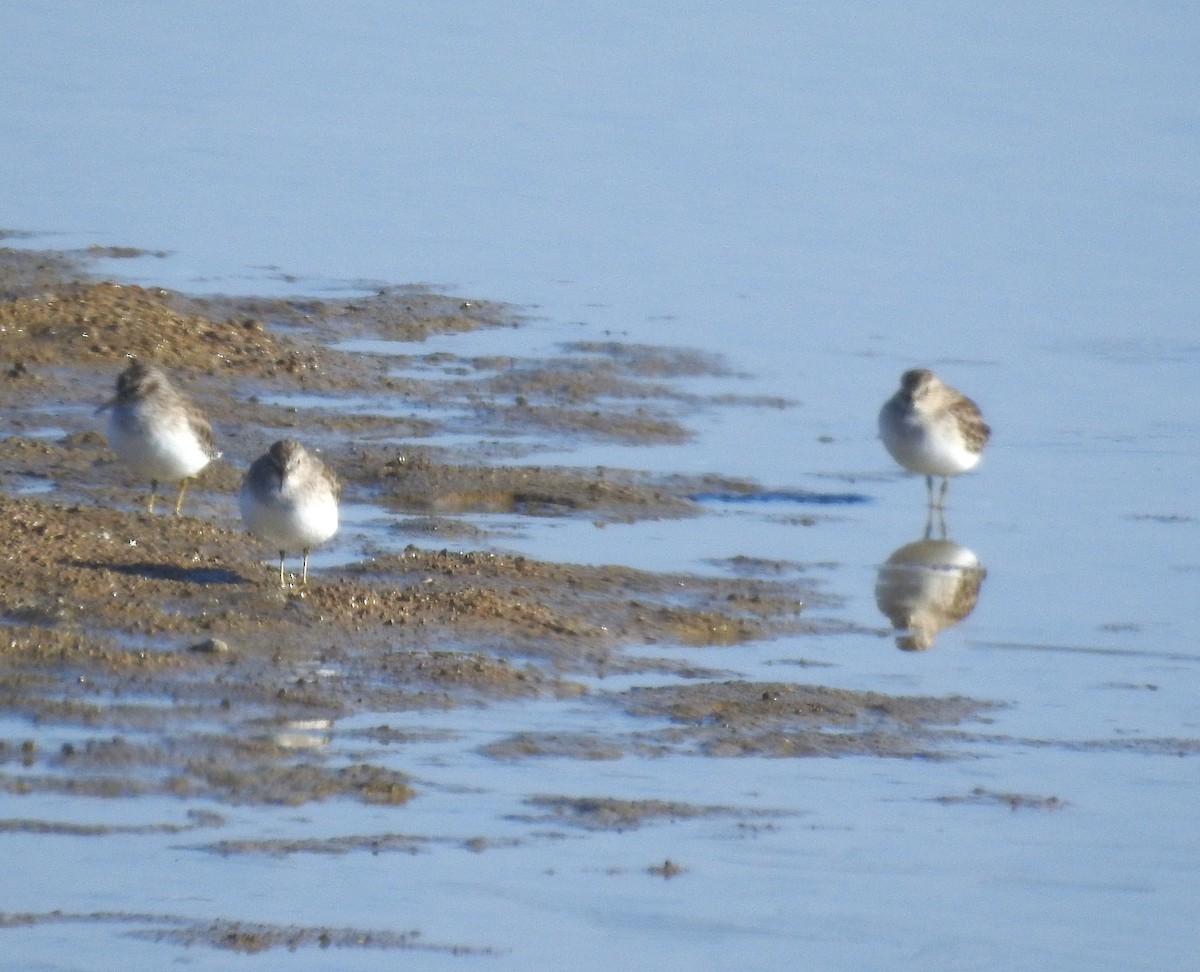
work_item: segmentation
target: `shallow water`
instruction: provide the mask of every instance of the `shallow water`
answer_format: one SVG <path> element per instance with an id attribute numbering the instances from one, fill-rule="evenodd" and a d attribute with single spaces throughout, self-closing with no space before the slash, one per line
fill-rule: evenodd
<path id="1" fill-rule="evenodd" d="M 496 762 L 476 749 L 517 730 L 627 732 L 631 719 L 589 699 L 367 717 L 362 722 L 452 734 L 394 747 L 394 767 L 417 774 L 420 797 L 403 807 L 219 808 L 227 823 L 208 832 L 94 837 L 0 833 L 13 880 L 0 889 L 0 912 L 120 911 L 420 931 L 424 940 L 500 949 L 495 956 L 339 951 L 341 967 L 609 968 L 615 965 L 765 970 L 804 963 L 829 969 L 1179 969 L 1193 962 L 1200 870 L 1195 749 L 1170 743 L 1199 737 L 1200 420 L 1196 397 L 1200 174 L 1196 167 L 1199 15 L 1185 7 L 1109 2 L 1071 10 L 1023 2 L 980 10 L 823 4 L 764 9 L 668 3 L 378 5 L 203 8 L 127 3 L 14 8 L 0 37 L 0 116 L 9 135 L 0 165 L 0 211 L 7 226 L 50 233 L 25 245 L 131 244 L 171 254 L 105 264 L 123 278 L 203 292 L 305 292 L 369 281 L 426 281 L 529 310 L 525 329 L 437 338 L 407 353 L 549 354 L 566 341 L 607 339 L 690 346 L 724 354 L 740 376 L 711 381 L 733 394 L 792 398 L 791 409 L 737 406 L 694 416 L 695 440 L 675 448 L 593 445 L 534 456 L 532 461 L 748 476 L 777 491 L 863 494 L 866 504 L 710 504 L 696 520 L 607 525 L 501 516 L 504 547 L 542 557 L 707 572 L 736 555 L 805 563 L 845 605 L 814 610 L 860 631 L 703 650 L 652 646 L 745 676 L 913 694 L 957 693 L 1007 702 L 952 761 L 646 758 Z M 996 433 L 979 472 L 952 485 L 947 532 L 988 570 L 974 611 L 922 653 L 899 652 L 874 599 L 880 565 L 924 532 L 923 483 L 894 472 L 874 433 L 875 413 L 905 367 L 927 363 L 978 400 Z M 224 953 L 144 941 L 104 923 L 4 928 L 0 968 L 224 968 Z M 603 834 L 525 820 L 537 793 L 683 800 L 742 812 Z M 415 853 L 222 857 L 195 848 L 213 839 L 388 832 L 453 838 Z M 187 823 L 183 802 L 2 796 L 0 819 Z M 306 948 L 242 959 L 256 968 L 328 967 L 329 955 Z M 1063 800 L 1055 810 L 936 798 L 969 796 L 974 789 Z M 5 724 L 4 737 L 62 745 L 71 731 Z M 460 842 L 479 835 L 524 842 L 474 853 Z M 348 510 L 352 534 L 374 535 L 372 510 Z M 668 881 L 644 871 L 667 857 L 688 869 Z M 328 570 L 354 551 L 340 548 L 313 558 Z M 339 723 L 329 746 L 362 747 Z"/>

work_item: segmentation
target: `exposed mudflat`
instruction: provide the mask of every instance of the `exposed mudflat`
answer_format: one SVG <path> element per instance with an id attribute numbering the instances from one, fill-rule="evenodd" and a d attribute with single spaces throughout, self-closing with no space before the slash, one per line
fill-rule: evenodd
<path id="1" fill-rule="evenodd" d="M 420 784 L 371 757 L 391 741 L 383 725 L 356 759 L 334 758 L 310 741 L 339 718 L 362 713 L 441 709 L 523 698 L 584 696 L 597 675 L 652 673 L 685 683 L 602 693 L 634 728 L 615 734 L 521 732 L 482 750 L 500 761 L 550 754 L 592 760 L 628 754 L 933 757 L 946 751 L 940 728 L 980 716 L 987 706 L 975 700 L 902 697 L 793 684 L 730 681 L 721 668 L 720 647 L 790 633 L 820 637 L 831 628 L 807 611 L 830 600 L 794 565 L 738 559 L 713 576 L 656 573 L 627 567 L 547 562 L 487 550 L 488 533 L 455 517 L 481 511 L 611 522 L 693 516 L 699 495 L 755 496 L 757 484 L 723 476 L 659 477 L 636 470 L 542 466 L 479 449 L 424 446 L 421 439 L 470 430 L 484 443 L 499 430 L 517 431 L 531 444 L 605 438 L 650 443 L 682 440 L 691 410 L 729 406 L 784 407 L 784 402 L 717 400 L 678 391 L 674 379 L 722 372 L 723 364 L 703 354 L 611 343 L 563 345 L 561 356 L 540 361 L 419 354 L 428 335 L 521 325 L 509 308 L 401 288 L 353 302 L 207 299 L 89 279 L 84 254 L 0 252 L 0 713 L 28 721 L 30 733 L 0 740 L 0 788 L 9 792 L 109 796 L 164 795 L 219 804 L 303 804 L 338 797 L 376 805 L 400 805 L 419 795 Z M 275 439 L 287 434 L 317 449 L 345 483 L 343 499 L 395 515 L 397 528 L 435 543 L 360 550 L 361 556 L 280 587 L 272 555 L 240 528 L 235 499 L 243 469 Z M 180 517 L 143 512 L 147 484 L 132 481 L 108 448 L 96 410 L 131 354 L 164 366 L 209 417 L 225 456 L 197 477 Z M 149 938 L 254 952 L 278 946 L 462 949 L 419 943 L 415 933 L 193 923 L 171 915 L 0 915 L 2 925 L 56 921 L 128 923 Z M 547 796 L 530 800 L 529 819 L 579 829 L 629 829 L 651 820 L 740 813 L 734 809 L 669 802 Z M 395 832 L 307 840 L 213 841 L 202 846 L 225 855 L 418 851 L 439 837 Z M 411 357 L 332 349 L 347 338 L 412 341 Z M 712 667 L 702 669 L 654 652 L 658 644 L 712 647 Z M 51 725 L 83 729 L 87 738 L 45 749 L 36 738 Z M 178 831 L 221 828 L 222 816 L 207 810 Z M 30 819 L 3 822 L 16 833 L 68 825 Z M 75 836 L 142 831 L 101 827 L 68 831 Z M 669 878 L 683 869 L 668 859 L 650 871 Z"/>
<path id="2" fill-rule="evenodd" d="M 939 735 L 938 728 L 984 717 L 993 704 L 960 697 L 895 696 L 803 684 L 704 680 L 687 684 L 632 689 L 612 699 L 629 714 L 671 723 L 667 728 L 636 730 L 616 739 L 563 734 L 521 733 L 487 747 L 488 754 L 507 759 L 552 755 L 596 759 L 617 758 L 630 752 L 653 756 L 680 753 L 714 756 L 831 756 L 861 754 L 894 757 L 936 757 L 948 754 L 948 738 Z"/>
<path id="3" fill-rule="evenodd" d="M 254 954 L 276 949 L 292 951 L 305 947 L 365 950 L 414 951 L 462 955 L 485 955 L 494 953 L 493 948 L 425 941 L 418 930 L 402 931 L 372 929 L 290 926 L 221 920 L 197 921 L 180 915 L 99 911 L 84 913 L 54 912 L 46 913 L 0 914 L 0 929 L 47 925 L 105 925 L 120 928 L 136 938 L 185 946 L 204 945 L 215 949 L 246 954 Z"/>
<path id="4" fill-rule="evenodd" d="M 243 467 L 278 434 L 298 434 L 317 447 L 347 485 L 345 496 L 401 511 L 443 541 L 459 511 L 499 510 L 537 516 L 584 516 L 596 521 L 693 515 L 695 494 L 720 490 L 752 494 L 754 483 L 713 477 L 658 479 L 637 471 L 484 463 L 413 443 L 438 428 L 443 413 L 431 406 L 463 397 L 463 376 L 443 361 L 444 378 L 399 378 L 404 362 L 330 350 L 326 342 L 349 335 L 418 341 L 429 334 L 520 324 L 497 304 L 399 290 L 349 302 L 187 298 L 170 292 L 89 280 L 80 256 L 6 251 L 0 280 L 4 367 L 0 383 L 0 572 L 4 625 L 0 695 L 7 710 L 36 718 L 163 733 L 159 742 L 114 742 L 71 752 L 25 754 L 21 773 L 0 777 L 8 788 L 202 793 L 219 798 L 297 802 L 347 792 L 368 800 L 406 800 L 407 788 L 366 768 L 333 772 L 296 768 L 296 754 L 270 740 L 267 727 L 361 711 L 456 705 L 524 695 L 581 693 L 580 675 L 674 669 L 671 661 L 646 659 L 644 648 L 659 643 L 718 646 L 821 627 L 802 612 L 820 594 L 800 575 L 787 576 L 779 565 L 738 562 L 726 577 L 662 575 L 626 567 L 552 563 L 460 547 L 387 552 L 315 576 L 307 588 L 279 586 L 261 545 L 242 531 L 232 505 Z M 700 683 L 691 688 L 635 690 L 619 700 L 632 715 L 667 715 L 677 727 L 638 739 L 637 745 L 691 746 L 710 754 L 912 753 L 908 731 L 922 724 L 968 717 L 978 707 L 954 700 L 905 699 L 786 685 Z M 721 363 L 699 353 L 615 344 L 576 344 L 551 362 L 472 360 L 469 369 L 482 435 L 503 409 L 505 422 L 527 421 L 535 433 L 660 437 L 678 401 L 669 378 L 722 371 Z M 193 483 L 182 517 L 143 513 L 144 483 L 131 482 L 105 442 L 95 411 L 130 353 L 165 365 L 208 414 L 226 455 Z M 264 403 L 271 397 L 312 389 L 354 397 L 357 408 L 307 410 Z M 409 398 L 421 399 L 423 417 L 406 421 L 394 409 Z M 636 425 L 625 410 L 597 404 L 634 398 L 639 402 Z M 605 740 L 591 754 L 622 751 L 628 740 Z M 547 415 L 570 414 L 587 401 L 589 421 Z M 254 739 L 228 729 L 253 723 Z"/>

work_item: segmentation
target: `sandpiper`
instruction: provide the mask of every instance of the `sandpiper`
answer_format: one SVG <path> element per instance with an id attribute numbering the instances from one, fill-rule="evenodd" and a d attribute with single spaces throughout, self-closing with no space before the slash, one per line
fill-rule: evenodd
<path id="1" fill-rule="evenodd" d="M 106 438 L 110 446 L 134 474 L 151 479 L 151 488 L 147 509 L 152 514 L 159 482 L 180 482 L 174 513 L 180 515 L 185 492 L 190 481 L 221 453 L 216 448 L 211 426 L 194 404 L 175 388 L 161 369 L 145 365 L 134 358 L 117 379 L 115 398 L 100 406 L 98 412 L 109 410 Z"/>
<path id="2" fill-rule="evenodd" d="M 244 478 L 239 498 L 242 517 L 249 532 L 279 547 L 280 555 L 280 585 L 285 587 L 284 561 L 287 549 L 301 548 L 303 554 L 302 585 L 307 585 L 307 567 L 310 548 L 331 538 L 338 530 L 338 498 L 340 487 L 336 477 L 328 467 L 296 441 L 286 439 L 277 442 L 251 465 Z"/>
<path id="3" fill-rule="evenodd" d="M 913 369 L 902 374 L 899 391 L 883 405 L 879 415 L 879 431 L 886 448 L 896 461 L 909 470 L 925 475 L 929 507 L 937 509 L 943 508 L 950 478 L 976 467 L 991 432 L 974 401 L 944 383 L 929 369 Z M 942 479 L 941 489 L 935 502 L 933 484 L 934 476 Z"/>

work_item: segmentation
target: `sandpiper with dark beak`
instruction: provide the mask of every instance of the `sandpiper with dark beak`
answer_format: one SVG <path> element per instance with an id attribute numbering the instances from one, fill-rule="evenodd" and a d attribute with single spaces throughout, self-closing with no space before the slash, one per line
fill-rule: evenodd
<path id="1" fill-rule="evenodd" d="M 97 410 L 109 412 L 106 434 L 109 445 L 133 474 L 151 480 L 151 489 L 147 508 L 152 514 L 159 482 L 180 482 L 174 513 L 179 516 L 188 483 L 212 461 L 220 457 L 209 422 L 191 401 L 173 386 L 163 371 L 156 367 L 148 366 L 134 358 L 117 379 L 115 397 Z"/>
<path id="2" fill-rule="evenodd" d="M 239 498 L 242 517 L 249 532 L 276 546 L 280 553 L 280 586 L 285 586 L 284 562 L 287 549 L 301 549 L 303 557 L 301 585 L 307 585 L 307 570 L 310 548 L 331 538 L 338 530 L 338 500 L 340 486 L 334 473 L 319 459 L 294 440 L 286 439 L 274 443 L 266 453 L 254 461 L 245 475 Z"/>
<path id="3" fill-rule="evenodd" d="M 975 402 L 955 389 L 945 384 L 929 369 L 913 369 L 902 374 L 900 389 L 884 404 L 879 415 L 879 432 L 887 450 L 900 465 L 926 477 L 928 502 L 932 509 L 943 508 L 950 477 L 973 469 L 978 463 L 991 432 Z M 934 476 L 942 479 L 941 489 L 935 502 L 933 484 Z"/>

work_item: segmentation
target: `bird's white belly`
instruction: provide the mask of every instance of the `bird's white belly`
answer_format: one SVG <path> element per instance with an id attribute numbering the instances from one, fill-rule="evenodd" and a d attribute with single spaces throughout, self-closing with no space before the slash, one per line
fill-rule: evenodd
<path id="1" fill-rule="evenodd" d="M 326 541 L 336 533 L 338 528 L 338 507 L 335 499 L 329 495 L 319 497 L 290 495 L 285 492 L 273 493 L 268 501 L 261 501 L 244 487 L 239 498 L 242 516 L 249 532 L 283 549 L 307 549 Z"/>
<path id="2" fill-rule="evenodd" d="M 955 430 L 932 427 L 909 421 L 895 421 L 884 415 L 880 417 L 880 436 L 887 450 L 899 464 L 922 475 L 945 477 L 957 475 L 976 467 L 981 454 L 968 450 Z"/>
<path id="3" fill-rule="evenodd" d="M 209 464 L 210 456 L 206 453 L 186 422 L 166 425 L 159 423 L 150 424 L 139 421 L 138 417 L 120 409 L 114 409 L 107 426 L 107 438 L 110 446 L 123 462 L 135 473 L 150 479 L 172 482 L 195 476 Z"/>

